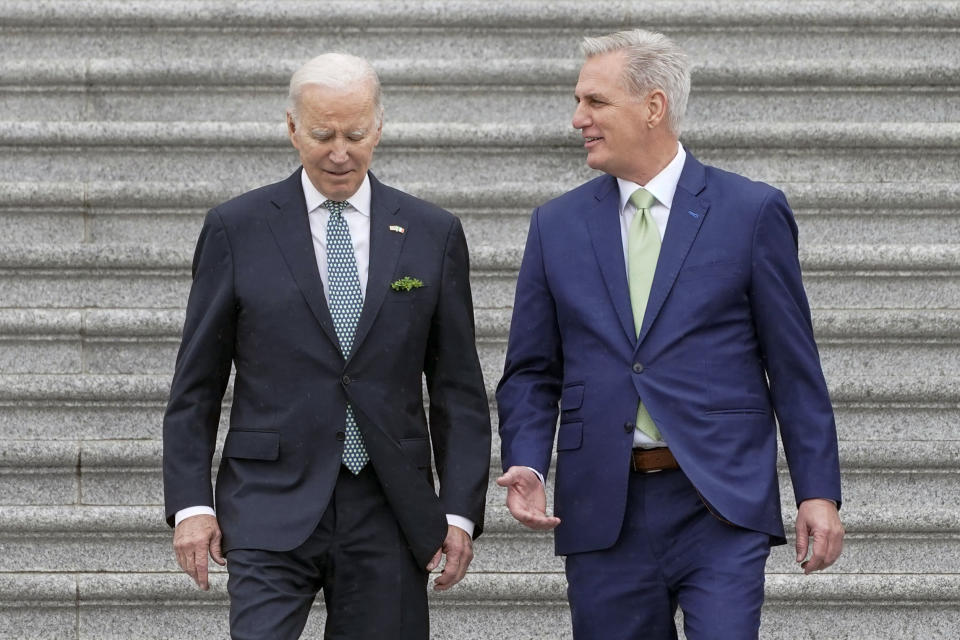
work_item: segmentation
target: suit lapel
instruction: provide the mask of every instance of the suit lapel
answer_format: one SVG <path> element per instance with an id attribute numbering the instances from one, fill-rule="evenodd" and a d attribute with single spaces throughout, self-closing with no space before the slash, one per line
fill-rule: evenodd
<path id="1" fill-rule="evenodd" d="M 406 220 L 399 210 L 400 205 L 395 193 L 386 187 L 370 173 L 371 194 L 370 249 L 368 279 L 364 303 L 355 333 L 351 355 L 356 352 L 372 326 L 392 281 L 406 234 L 389 229 L 392 225 L 406 229 Z"/>
<path id="2" fill-rule="evenodd" d="M 610 297 L 622 327 L 631 345 L 635 343 L 636 337 L 629 295 L 619 216 L 619 195 L 615 178 L 608 176 L 601 182 L 594 195 L 595 201 L 591 210 L 587 212 L 587 222 L 595 254 Z"/>
<path id="3" fill-rule="evenodd" d="M 697 235 L 709 208 L 709 202 L 698 197 L 705 187 L 705 171 L 703 165 L 688 152 L 671 208 L 667 226 L 664 236 L 649 297 L 637 343 L 642 342 L 660 311 L 669 293 Z"/>
<path id="4" fill-rule="evenodd" d="M 334 345 L 339 345 L 334 329 L 331 316 L 324 295 L 306 209 L 299 170 L 279 186 L 271 202 L 278 208 L 275 214 L 268 217 L 268 223 L 276 241 L 297 285 L 318 322 Z"/>

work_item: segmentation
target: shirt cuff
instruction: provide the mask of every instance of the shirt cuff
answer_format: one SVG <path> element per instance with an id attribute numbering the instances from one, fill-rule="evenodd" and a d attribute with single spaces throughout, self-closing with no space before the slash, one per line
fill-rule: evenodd
<path id="1" fill-rule="evenodd" d="M 474 530 L 475 526 L 474 522 L 464 517 L 452 514 L 447 514 L 446 516 L 448 524 L 459 527 L 467 533 L 469 537 L 473 537 Z"/>
<path id="2" fill-rule="evenodd" d="M 545 480 L 543 475 L 536 469 L 532 467 L 524 467 L 535 473 L 541 484 L 545 485 Z"/>
<path id="3" fill-rule="evenodd" d="M 206 506 L 194 506 L 177 511 L 175 515 L 175 526 L 177 526 L 184 520 L 190 517 L 198 515 L 204 515 L 217 516 L 213 508 Z"/>

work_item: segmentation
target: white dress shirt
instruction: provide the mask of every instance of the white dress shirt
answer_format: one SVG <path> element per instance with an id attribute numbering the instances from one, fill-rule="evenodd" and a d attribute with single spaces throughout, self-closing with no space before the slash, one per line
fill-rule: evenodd
<path id="1" fill-rule="evenodd" d="M 628 237 L 630 226 L 637 211 L 636 207 L 628 199 L 639 188 L 645 188 L 656 200 L 650 209 L 650 213 L 658 229 L 661 241 L 664 236 L 674 196 L 685 161 L 686 152 L 678 141 L 678 151 L 674 158 L 655 176 L 645 186 L 617 177 L 620 199 L 620 218 L 622 246 L 626 270 L 629 274 L 628 259 Z M 667 446 L 665 442 L 653 440 L 639 429 L 635 429 L 633 446 L 639 448 L 651 448 Z"/>
<path id="2" fill-rule="evenodd" d="M 343 209 L 342 215 L 348 226 L 355 255 L 361 291 L 361 295 L 365 298 L 369 272 L 371 191 L 369 176 L 365 176 L 363 181 L 357 191 L 347 199 L 349 206 Z M 301 180 L 314 249 L 325 297 L 329 300 L 329 284 L 326 243 L 326 227 L 331 212 L 321 206 L 328 198 L 318 191 L 309 179 L 305 171 L 301 170 Z M 180 510 L 175 515 L 175 525 L 193 515 L 216 515 L 212 507 L 196 506 Z M 453 514 L 447 514 L 447 522 L 462 529 L 472 537 L 475 524 L 467 518 Z"/>

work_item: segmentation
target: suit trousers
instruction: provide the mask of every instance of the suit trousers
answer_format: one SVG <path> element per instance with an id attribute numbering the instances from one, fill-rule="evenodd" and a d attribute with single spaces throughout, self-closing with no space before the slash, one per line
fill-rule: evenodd
<path id="1" fill-rule="evenodd" d="M 322 591 L 326 607 L 325 640 L 368 640 L 372 638 L 390 638 L 394 640 L 427 640 L 429 633 L 426 586 L 428 575 L 426 569 L 417 565 L 381 488 L 371 463 L 355 476 L 342 466 L 329 504 L 313 534 L 296 549 L 281 552 L 235 548 L 227 554 L 231 636 L 233 640 L 295 640 L 300 637 L 317 593 Z"/>
<path id="2" fill-rule="evenodd" d="M 771 547 L 769 535 L 737 527 L 714 516 L 681 469 L 646 474 L 630 473 L 626 513 L 620 535 L 613 547 L 604 550 L 567 555 L 565 563 L 574 635 L 576 640 L 673 640 L 677 638 L 675 615 L 678 603 L 684 615 L 684 631 L 688 640 L 757 640 L 764 592 L 764 567 Z"/>

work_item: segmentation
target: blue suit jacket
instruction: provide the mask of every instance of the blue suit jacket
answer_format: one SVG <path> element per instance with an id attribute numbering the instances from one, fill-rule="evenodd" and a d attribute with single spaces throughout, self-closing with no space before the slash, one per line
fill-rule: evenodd
<path id="1" fill-rule="evenodd" d="M 688 154 L 673 202 L 639 338 L 634 329 L 620 232 L 618 184 L 610 175 L 599 177 L 534 210 L 518 282 L 504 375 L 498 389 L 503 466 L 526 465 L 547 473 L 555 434 L 557 454 L 555 513 L 562 521 L 555 533 L 558 555 L 608 548 L 617 540 L 625 511 L 634 423 L 638 399 L 642 399 L 686 475 L 717 514 L 738 525 L 770 534 L 778 543 L 784 540 L 776 467 L 776 415 L 781 430 L 797 502 L 816 497 L 841 500 L 835 423 L 815 343 L 797 255 L 797 225 L 782 193 L 772 187 L 702 164 Z"/>
<path id="2" fill-rule="evenodd" d="M 451 213 L 380 183 L 371 175 L 370 263 L 367 289 L 351 352 L 345 359 L 340 350 L 320 278 L 298 169 L 287 180 L 249 192 L 213 209 L 207 217 L 197 245 L 183 337 L 164 423 L 164 487 L 168 522 L 183 507 L 215 504 L 210 475 L 222 397 L 233 365 L 236 371 L 232 410 L 216 487 L 216 510 L 224 538 L 224 551 L 241 548 L 282 551 L 296 548 L 314 531 L 329 501 L 341 466 L 347 401 L 351 402 L 377 477 L 416 559 L 424 567 L 446 537 L 446 513 L 461 515 L 476 522 L 475 536 L 482 531 L 489 462 L 490 425 L 487 400 L 475 346 L 467 248 L 461 225 Z M 390 284 L 405 275 L 421 279 L 425 286 L 409 291 L 394 291 Z M 425 375 L 430 397 L 429 431 L 421 391 Z M 440 480 L 440 498 L 433 491 L 432 457 Z"/>

